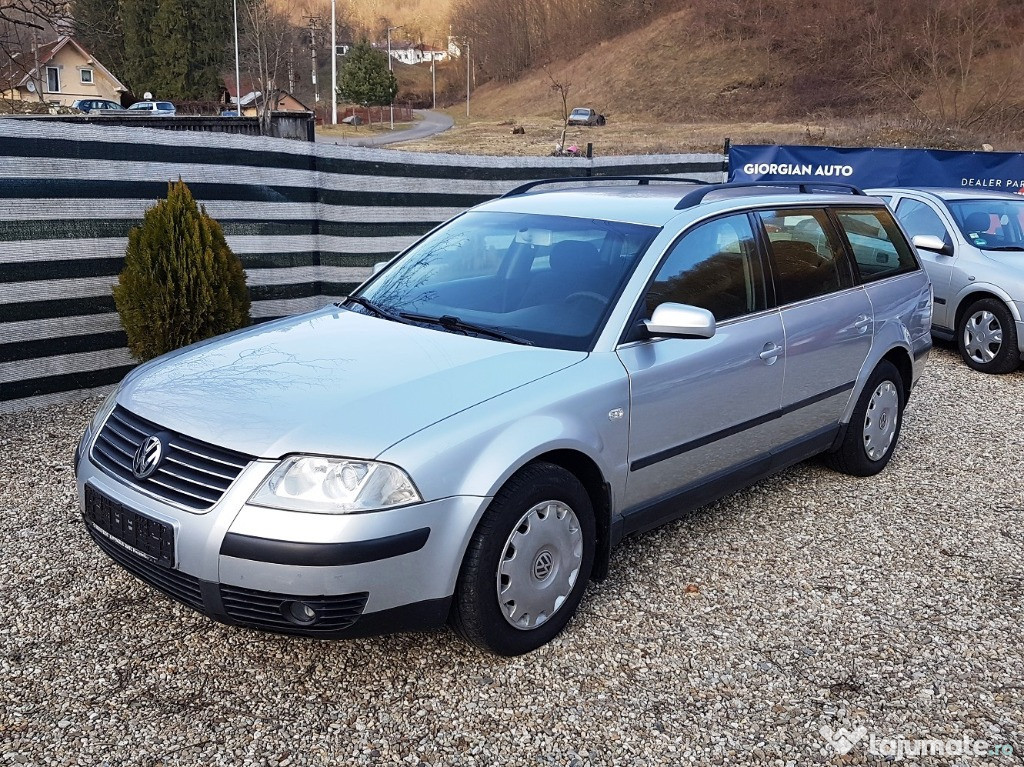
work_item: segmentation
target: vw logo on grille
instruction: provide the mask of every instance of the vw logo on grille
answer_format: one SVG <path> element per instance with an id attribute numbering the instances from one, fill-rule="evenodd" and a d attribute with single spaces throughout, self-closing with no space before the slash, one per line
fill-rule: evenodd
<path id="1" fill-rule="evenodd" d="M 534 577 L 538 580 L 543 580 L 550 574 L 553 568 L 553 559 L 552 555 L 548 550 L 544 550 L 538 556 L 535 562 L 533 570 Z"/>
<path id="2" fill-rule="evenodd" d="M 132 467 L 134 476 L 139 479 L 144 479 L 150 476 L 156 471 L 160 464 L 163 456 L 164 448 L 162 440 L 156 435 L 151 435 L 144 440 L 135 453 Z"/>

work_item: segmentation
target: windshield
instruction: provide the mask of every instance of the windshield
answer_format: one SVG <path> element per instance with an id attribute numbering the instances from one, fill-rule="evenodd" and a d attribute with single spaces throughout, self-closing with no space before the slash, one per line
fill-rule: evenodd
<path id="1" fill-rule="evenodd" d="M 392 315 L 413 314 L 420 317 L 453 318 L 504 333 L 539 346 L 571 350 L 589 349 L 624 284 L 658 229 L 654 227 L 578 218 L 491 212 L 470 212 L 450 222 L 407 252 L 357 294 Z M 451 324 L 423 324 L 444 332 L 471 332 Z M 364 307 L 352 306 L 353 310 L 370 312 Z"/>
<path id="2" fill-rule="evenodd" d="M 128 107 L 131 110 L 150 110 L 152 107 L 151 103 L 141 102 Z"/>
<path id="3" fill-rule="evenodd" d="M 965 237 L 978 248 L 986 250 L 1017 250 L 1024 251 L 1024 200 L 981 199 L 953 201 L 948 202 L 948 206 Z"/>

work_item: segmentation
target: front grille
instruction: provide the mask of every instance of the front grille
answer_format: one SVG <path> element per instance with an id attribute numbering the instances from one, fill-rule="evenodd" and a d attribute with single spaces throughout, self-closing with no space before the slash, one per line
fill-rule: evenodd
<path id="1" fill-rule="evenodd" d="M 185 573 L 158 566 L 134 554 L 97 531 L 92 524 L 87 523 L 86 526 L 97 545 L 112 559 L 135 576 L 161 591 L 174 599 L 200 611 L 204 610 L 202 597 L 198 579 Z"/>
<path id="2" fill-rule="evenodd" d="M 220 591 L 225 613 L 237 622 L 278 631 L 300 631 L 305 634 L 342 630 L 353 625 L 362 613 L 368 597 L 368 592 L 336 596 L 319 596 L 313 597 L 289 595 L 253 590 L 221 584 Z M 284 603 L 292 601 L 301 601 L 315 610 L 318 616 L 317 620 L 309 625 L 297 625 L 284 617 Z"/>
<path id="3" fill-rule="evenodd" d="M 193 510 L 206 510 L 218 501 L 252 458 L 243 454 L 230 451 L 178 434 L 168 432 L 157 425 L 132 413 L 118 405 L 107 420 L 92 448 L 91 457 L 95 463 L 117 478 L 161 498 Z M 167 450 L 157 470 L 149 477 L 141 479 L 135 477 L 132 466 L 136 451 L 147 438 L 158 433 L 166 435 Z"/>

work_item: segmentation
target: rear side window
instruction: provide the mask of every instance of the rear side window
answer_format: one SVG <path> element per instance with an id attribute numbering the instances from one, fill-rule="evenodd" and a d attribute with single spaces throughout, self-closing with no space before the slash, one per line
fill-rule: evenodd
<path id="1" fill-rule="evenodd" d="M 836 216 L 850 244 L 861 279 L 866 282 L 915 270 L 918 266 L 909 246 L 888 211 L 884 209 L 835 210 Z"/>
<path id="2" fill-rule="evenodd" d="M 758 214 L 762 223 L 770 246 L 778 304 L 786 304 L 825 295 L 853 285 L 842 244 L 823 209 L 794 209 L 762 212 Z"/>
<path id="3" fill-rule="evenodd" d="M 672 248 L 659 270 L 646 298 L 647 317 L 661 304 L 668 302 L 692 305 L 709 310 L 718 322 L 763 309 L 766 305 L 762 276 L 753 233 L 747 216 L 743 214 L 714 220 L 699 226 L 685 234 Z"/>

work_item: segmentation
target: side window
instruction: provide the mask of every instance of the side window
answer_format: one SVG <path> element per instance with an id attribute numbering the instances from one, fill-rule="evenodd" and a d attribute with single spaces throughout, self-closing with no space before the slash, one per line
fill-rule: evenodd
<path id="1" fill-rule="evenodd" d="M 850 244 L 862 281 L 869 281 L 915 270 L 917 264 L 908 244 L 887 210 L 878 209 L 874 210 L 836 210 L 836 216 Z"/>
<path id="2" fill-rule="evenodd" d="M 907 231 L 911 237 L 919 235 L 932 235 L 938 237 L 948 244 L 952 244 L 952 241 L 943 222 L 936 212 L 927 204 L 908 198 L 903 198 L 897 207 L 896 216 Z"/>
<path id="3" fill-rule="evenodd" d="M 647 317 L 660 304 L 668 302 L 687 304 L 710 310 L 718 322 L 765 308 L 763 281 L 753 233 L 747 216 L 743 214 L 715 220 L 701 225 L 686 233 L 672 248 L 659 270 L 646 298 Z"/>
<path id="4" fill-rule="evenodd" d="M 812 209 L 796 209 L 763 212 L 759 214 L 770 244 L 778 304 L 785 304 L 824 295 L 852 285 L 843 247 L 824 210 Z"/>

